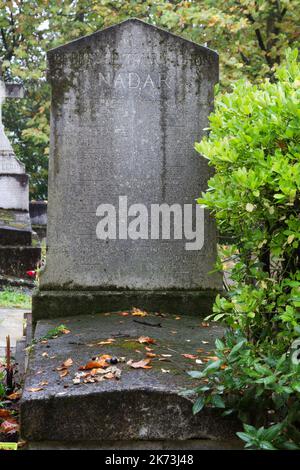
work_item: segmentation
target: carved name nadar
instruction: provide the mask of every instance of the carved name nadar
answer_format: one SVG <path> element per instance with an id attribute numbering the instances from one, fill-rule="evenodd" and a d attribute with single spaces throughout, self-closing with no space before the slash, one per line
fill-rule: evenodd
<path id="1" fill-rule="evenodd" d="M 148 87 L 155 89 L 159 89 L 163 87 L 171 88 L 170 84 L 170 80 L 164 75 L 159 73 L 142 75 L 136 72 L 125 72 L 113 74 L 107 73 L 108 74 L 99 73 L 100 85 L 104 85 L 111 88 L 132 89 L 144 89 Z"/>

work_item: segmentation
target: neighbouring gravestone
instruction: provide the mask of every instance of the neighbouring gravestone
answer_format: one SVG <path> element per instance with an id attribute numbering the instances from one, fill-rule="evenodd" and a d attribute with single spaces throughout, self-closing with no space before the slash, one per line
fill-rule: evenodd
<path id="1" fill-rule="evenodd" d="M 221 287 L 221 278 L 216 274 L 209 274 L 215 262 L 216 248 L 215 226 L 208 214 L 204 214 L 199 205 L 196 210 L 196 199 L 207 186 L 207 181 L 211 173 L 205 159 L 198 156 L 194 150 L 194 142 L 201 139 L 213 106 L 213 88 L 218 79 L 218 55 L 213 51 L 138 20 L 130 20 L 52 50 L 48 53 L 49 65 L 49 78 L 52 88 L 51 149 L 49 169 L 48 247 L 46 268 L 40 279 L 40 288 L 33 300 L 33 313 L 35 320 L 40 318 L 115 310 L 135 306 L 156 310 L 205 313 L 210 310 L 215 291 Z"/>
<path id="2" fill-rule="evenodd" d="M 30 217 L 33 230 L 36 232 L 40 240 L 42 241 L 46 239 L 47 227 L 47 201 L 30 201 L 29 208 Z"/>
<path id="3" fill-rule="evenodd" d="M 0 65 L 0 274 L 7 275 L 25 276 L 27 270 L 31 270 L 35 269 L 40 259 L 41 253 L 37 240 L 34 238 L 31 226 L 29 214 L 29 178 L 25 171 L 24 165 L 19 162 L 5 133 L 2 121 L 2 104 L 6 98 L 22 98 L 24 93 L 22 85 L 14 84 L 6 84 L 2 78 L 1 63 Z"/>

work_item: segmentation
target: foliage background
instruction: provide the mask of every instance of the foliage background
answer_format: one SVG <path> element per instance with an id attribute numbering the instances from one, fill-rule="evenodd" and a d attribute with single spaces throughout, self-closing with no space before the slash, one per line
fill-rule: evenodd
<path id="1" fill-rule="evenodd" d="M 217 338 L 214 359 L 203 371 L 193 371 L 191 375 L 207 381 L 197 389 L 199 396 L 193 410 L 197 412 L 205 405 L 226 409 L 224 413 L 235 413 L 244 424 L 244 432 L 238 434 L 248 448 L 271 449 L 300 449 L 300 216 L 300 66 L 297 49 L 287 51 L 285 63 L 276 70 L 274 83 L 266 78 L 261 84 L 253 85 L 244 80 L 237 81 L 232 92 L 218 95 L 216 99 L 215 111 L 210 117 L 210 133 L 195 148 L 207 158 L 216 171 L 208 183 L 208 191 L 198 200 L 214 214 L 220 231 L 234 242 L 221 255 L 218 268 L 227 270 L 230 278 L 227 295 L 217 296 L 210 319 L 221 321 L 228 328 L 223 340 Z"/>
<path id="2" fill-rule="evenodd" d="M 31 178 L 31 197 L 38 199 L 47 198 L 47 171 L 49 147 L 49 120 L 50 90 L 46 80 L 46 50 L 131 17 L 138 17 L 150 23 L 160 26 L 218 51 L 220 55 L 221 77 L 221 86 L 229 90 L 234 81 L 245 76 L 253 82 L 260 82 L 264 76 L 273 79 L 274 65 L 280 63 L 287 45 L 300 46 L 300 2 L 296 0 L 198 0 L 184 1 L 132 0 L 113 1 L 103 0 L 94 1 L 80 0 L 0 0 L 0 57 L 3 62 L 5 80 L 23 81 L 27 91 L 26 99 L 19 101 L 6 103 L 4 111 L 4 121 L 17 155 L 25 164 Z"/>

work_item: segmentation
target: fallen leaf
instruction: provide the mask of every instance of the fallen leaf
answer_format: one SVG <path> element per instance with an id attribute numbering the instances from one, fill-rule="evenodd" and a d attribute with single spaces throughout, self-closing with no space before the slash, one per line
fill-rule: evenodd
<path id="1" fill-rule="evenodd" d="M 124 316 L 128 316 L 129 314 L 129 312 L 120 312 L 119 315 Z"/>
<path id="2" fill-rule="evenodd" d="M 61 332 L 62 333 L 68 335 L 66 334 L 70 334 L 70 330 L 66 329 L 62 329 Z"/>
<path id="3" fill-rule="evenodd" d="M 152 338 L 147 336 L 141 336 L 138 338 L 138 342 L 142 344 L 145 343 L 150 344 L 154 344 L 155 342 L 156 341 Z"/>
<path id="4" fill-rule="evenodd" d="M 172 357 L 172 355 L 170 354 L 161 354 L 162 357 L 167 358 Z"/>
<path id="5" fill-rule="evenodd" d="M 96 344 L 101 345 L 105 345 L 110 344 L 116 341 L 115 339 L 111 338 L 108 339 L 103 341 L 101 341 Z"/>
<path id="6" fill-rule="evenodd" d="M 145 354 L 147 355 L 146 356 L 150 358 L 153 358 L 157 356 L 157 354 L 149 352 Z"/>
<path id="7" fill-rule="evenodd" d="M 69 367 L 73 364 L 73 360 L 70 358 L 68 359 L 61 364 L 61 366 L 57 367 L 56 370 L 59 371 L 63 371 Z"/>
<path id="8" fill-rule="evenodd" d="M 201 326 L 205 328 L 209 327 L 209 323 L 207 322 L 203 322 L 202 321 Z"/>
<path id="9" fill-rule="evenodd" d="M 11 416 L 11 411 L 4 409 L 0 409 L 0 418 L 6 418 L 10 416 Z"/>
<path id="10" fill-rule="evenodd" d="M 21 392 L 19 391 L 17 392 L 15 392 L 7 396 L 7 399 L 13 401 L 20 399 L 21 395 Z"/>
<path id="11" fill-rule="evenodd" d="M 114 373 L 110 372 L 104 375 L 105 380 L 106 379 L 111 379 L 115 378 L 115 377 Z"/>
<path id="12" fill-rule="evenodd" d="M 142 360 L 137 362 L 133 362 L 133 360 L 130 360 L 126 363 L 129 365 L 133 368 L 138 368 L 149 369 L 153 367 L 148 364 L 151 362 L 151 359 L 144 359 Z"/>
<path id="13" fill-rule="evenodd" d="M 200 353 L 204 352 L 204 349 L 202 348 L 198 348 L 196 351 Z"/>
<path id="14" fill-rule="evenodd" d="M 147 315 L 147 312 L 146 312 L 134 307 L 132 310 L 131 314 L 134 316 L 139 316 L 143 317 Z"/>
<path id="15" fill-rule="evenodd" d="M 198 364 L 203 364 L 203 361 L 200 359 L 196 359 L 195 363 L 196 362 Z"/>
<path id="16" fill-rule="evenodd" d="M 68 367 L 69 367 L 73 364 L 73 360 L 70 358 L 65 361 L 64 362 L 62 365 L 67 368 Z"/>
<path id="17" fill-rule="evenodd" d="M 147 347 L 146 345 L 145 349 L 146 351 L 151 352 L 153 351 L 153 348 Z"/>
<path id="18" fill-rule="evenodd" d="M 91 361 L 86 364 L 85 366 L 82 366 L 78 369 L 81 370 L 90 370 L 96 368 L 106 368 L 110 365 L 104 360 L 106 359 L 102 359 L 95 361 Z"/>
<path id="19" fill-rule="evenodd" d="M 14 420 L 7 420 L 2 422 L 0 427 L 0 431 L 4 433 L 9 434 L 16 432 L 18 432 L 19 428 L 19 424 Z"/>
<path id="20" fill-rule="evenodd" d="M 202 340 L 201 343 L 204 344 L 209 344 L 209 341 L 206 341 Z"/>
<path id="21" fill-rule="evenodd" d="M 41 382 L 40 382 L 39 386 L 43 387 L 44 386 L 48 385 L 48 381 L 43 381 Z"/>
<path id="22" fill-rule="evenodd" d="M 161 371 L 164 373 L 170 373 L 170 370 L 168 370 L 161 368 Z"/>
<path id="23" fill-rule="evenodd" d="M 175 319 L 176 320 L 180 320 L 182 318 L 180 316 L 176 316 Z"/>
<path id="24" fill-rule="evenodd" d="M 208 359 L 212 361 L 218 361 L 219 359 L 219 357 L 215 356 L 207 356 L 206 360 L 207 359 Z"/>
<path id="25" fill-rule="evenodd" d="M 42 391 L 43 389 L 43 387 L 31 387 L 33 388 L 28 388 L 27 391 L 35 393 L 36 392 Z"/>
<path id="26" fill-rule="evenodd" d="M 66 376 L 66 374 L 67 376 L 69 372 L 68 369 L 63 369 L 63 370 L 59 372 L 59 376 L 62 378 Z"/>
<path id="27" fill-rule="evenodd" d="M 49 354 L 47 352 L 43 352 L 42 355 L 42 357 L 49 357 Z"/>
<path id="28" fill-rule="evenodd" d="M 180 355 L 188 359 L 197 359 L 198 356 L 197 355 L 189 354 L 182 354 Z"/>

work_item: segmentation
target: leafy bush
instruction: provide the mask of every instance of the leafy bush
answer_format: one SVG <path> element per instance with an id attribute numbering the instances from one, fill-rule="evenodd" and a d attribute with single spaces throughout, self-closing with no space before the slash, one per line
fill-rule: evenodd
<path id="1" fill-rule="evenodd" d="M 209 160 L 216 170 L 214 176 L 210 179 L 207 192 L 199 199 L 199 203 L 210 209 L 216 219 L 220 232 L 233 240 L 233 245 L 225 248 L 218 262 L 218 267 L 228 269 L 232 283 L 226 296 L 217 296 L 211 320 L 222 320 L 230 329 L 223 341 L 217 339 L 215 355 L 220 359 L 209 364 L 203 372 L 192 371 L 192 375 L 207 381 L 196 390 L 201 394 L 193 410 L 198 411 L 205 405 L 226 408 L 225 414 L 236 412 L 245 424 L 245 432 L 239 434 L 248 447 L 267 448 L 294 448 L 300 445 L 300 367 L 297 352 L 291 353 L 291 345 L 300 335 L 300 99 L 300 67 L 297 61 L 297 51 L 288 50 L 285 64 L 276 71 L 276 82 L 271 83 L 267 80 L 261 85 L 252 85 L 245 81 L 239 81 L 234 87 L 233 92 L 217 97 L 215 112 L 210 116 L 210 135 L 196 145 L 196 150 Z"/>

